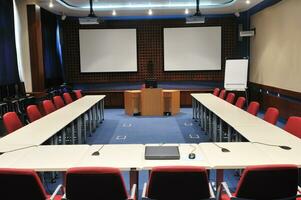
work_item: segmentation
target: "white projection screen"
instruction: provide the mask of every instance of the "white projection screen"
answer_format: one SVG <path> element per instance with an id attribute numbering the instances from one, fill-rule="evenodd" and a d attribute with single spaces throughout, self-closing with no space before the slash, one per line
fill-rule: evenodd
<path id="1" fill-rule="evenodd" d="M 221 70 L 221 41 L 222 35 L 220 26 L 216 27 L 192 27 L 170 28 L 164 28 L 164 71 L 185 71 L 208 70 Z"/>
<path id="2" fill-rule="evenodd" d="M 137 72 L 137 50 L 136 33 L 136 29 L 79 29 L 80 51 L 81 71 L 82 73 L 99 72 Z"/>

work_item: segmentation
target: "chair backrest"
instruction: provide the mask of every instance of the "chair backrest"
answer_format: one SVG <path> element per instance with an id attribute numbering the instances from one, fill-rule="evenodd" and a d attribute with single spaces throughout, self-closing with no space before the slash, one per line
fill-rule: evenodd
<path id="1" fill-rule="evenodd" d="M 66 104 L 69 104 L 73 102 L 73 100 L 70 94 L 68 93 L 63 93 L 63 97 Z"/>
<path id="2" fill-rule="evenodd" d="M 220 89 L 219 88 L 215 88 L 213 92 L 213 95 L 218 96 L 220 91 Z"/>
<path id="3" fill-rule="evenodd" d="M 13 132 L 22 127 L 23 127 L 23 125 L 18 116 L 16 113 L 17 112 L 8 112 L 3 115 L 3 122 L 8 134 Z"/>
<path id="4" fill-rule="evenodd" d="M 260 104 L 258 102 L 254 101 L 252 101 L 249 105 L 247 109 L 247 113 L 248 112 L 251 114 L 256 116 L 259 110 L 259 108 Z"/>
<path id="5" fill-rule="evenodd" d="M 49 114 L 55 111 L 56 109 L 54 105 L 51 100 L 45 100 L 42 102 L 45 113 L 45 114 Z"/>
<path id="6" fill-rule="evenodd" d="M 37 106 L 38 105 L 28 105 L 26 109 L 28 118 L 29 120 L 29 122 L 33 122 L 41 118 L 42 116 Z"/>
<path id="7" fill-rule="evenodd" d="M 268 122 L 275 125 L 277 122 L 279 114 L 279 110 L 278 109 L 273 107 L 269 107 L 266 112 L 263 119 Z"/>
<path id="8" fill-rule="evenodd" d="M 65 105 L 64 101 L 61 96 L 54 96 L 53 99 L 54 104 L 57 110 L 58 109 L 64 107 Z"/>
<path id="9" fill-rule="evenodd" d="M 93 199 L 124 200 L 128 198 L 128 196 L 124 182 L 119 169 L 114 168 L 100 167 L 84 167 L 82 168 L 72 168 L 67 171 L 66 176 L 66 195 L 67 199 L 74 200 Z"/>
<path id="10" fill-rule="evenodd" d="M 293 165 L 268 165 L 266 166 L 257 166 L 247 167 L 244 171 L 241 177 L 236 190 L 236 197 L 240 198 L 253 199 L 277 199 L 291 197 L 295 196 L 297 192 L 298 182 L 298 170 L 297 166 Z"/>
<path id="11" fill-rule="evenodd" d="M 284 128 L 284 130 L 285 130 L 290 133 L 300 138 L 301 138 L 301 117 L 294 116 L 290 116 Z"/>
<path id="12" fill-rule="evenodd" d="M 229 103 L 233 104 L 235 99 L 235 94 L 233 93 L 228 93 L 227 98 L 226 96 L 226 101 Z"/>
<path id="13" fill-rule="evenodd" d="M 81 90 L 74 90 L 75 96 L 78 100 L 79 99 L 82 97 L 82 93 Z"/>
<path id="14" fill-rule="evenodd" d="M 207 173 L 205 168 L 201 167 L 179 166 L 175 167 L 156 167 L 152 169 L 147 190 L 147 197 L 153 199 L 189 199 L 193 200 L 198 199 L 206 199 L 210 197 L 210 191 L 208 181 Z"/>
<path id="15" fill-rule="evenodd" d="M 219 98 L 224 99 L 225 99 L 226 93 L 226 89 L 225 91 L 224 89 L 220 91 Z"/>
<path id="16" fill-rule="evenodd" d="M 20 199 L 43 200 L 47 199 L 47 195 L 45 190 L 37 174 L 33 170 L 11 169 L 0 169 L 0 187 L 1 199 Z"/>
<path id="17" fill-rule="evenodd" d="M 237 105 L 237 107 L 242 109 L 244 106 L 246 100 L 245 97 L 239 97 L 236 102 L 235 105 L 236 107 Z"/>

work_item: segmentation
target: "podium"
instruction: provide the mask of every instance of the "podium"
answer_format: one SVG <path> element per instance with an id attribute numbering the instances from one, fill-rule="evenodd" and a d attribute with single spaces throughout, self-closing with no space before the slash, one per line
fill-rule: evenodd
<path id="1" fill-rule="evenodd" d="M 124 92 L 124 97 L 125 113 L 128 115 L 140 114 L 143 116 L 161 116 L 165 113 L 170 113 L 168 114 L 174 115 L 180 112 L 180 90 L 164 90 L 157 88 L 151 89 L 147 88 L 140 90 L 128 90 Z"/>

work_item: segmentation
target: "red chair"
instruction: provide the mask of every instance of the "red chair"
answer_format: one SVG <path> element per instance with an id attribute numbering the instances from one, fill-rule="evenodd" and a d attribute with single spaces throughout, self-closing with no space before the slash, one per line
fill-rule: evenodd
<path id="1" fill-rule="evenodd" d="M 278 118 L 279 114 L 279 110 L 278 109 L 273 107 L 269 107 L 266 112 L 263 119 L 268 122 L 274 125 L 277 123 Z"/>
<path id="2" fill-rule="evenodd" d="M 244 106 L 246 100 L 245 97 L 239 97 L 236 102 L 235 105 L 236 107 L 237 105 L 237 107 L 242 109 Z"/>
<path id="3" fill-rule="evenodd" d="M 56 109 L 53 103 L 51 103 L 53 102 L 49 100 L 45 100 L 42 102 L 44 110 L 46 115 L 51 113 L 55 111 Z"/>
<path id="4" fill-rule="evenodd" d="M 33 122 L 41 118 L 42 116 L 37 106 L 38 105 L 29 105 L 26 109 L 28 118 L 29 120 L 29 122 Z"/>
<path id="5" fill-rule="evenodd" d="M 225 91 L 224 89 L 220 91 L 219 98 L 224 99 L 225 99 L 226 93 L 226 89 Z"/>
<path id="6" fill-rule="evenodd" d="M 236 199 L 236 198 L 241 199 L 267 200 L 276 199 L 296 199 L 297 190 L 298 186 L 298 170 L 297 166 L 293 165 L 268 165 L 266 166 L 256 166 L 248 167 L 244 170 L 242 175 L 240 179 L 236 190 L 234 194 L 230 193 L 226 183 L 222 183 L 218 191 L 217 199 L 225 200 Z M 226 194 L 221 195 L 221 190 L 225 188 Z"/>
<path id="7" fill-rule="evenodd" d="M 2 168 L 0 171 L 0 175 L 1 199 L 12 200 L 22 199 L 33 200 L 60 200 L 62 195 L 57 195 L 57 193 L 61 187 L 61 185 L 57 188 L 56 192 L 52 195 L 47 194 L 40 179 L 35 171 L 31 170 L 15 169 L 8 169 Z"/>
<path id="8" fill-rule="evenodd" d="M 215 88 L 213 92 L 213 95 L 218 96 L 220 91 L 220 89 L 219 88 Z"/>
<path id="9" fill-rule="evenodd" d="M 126 189 L 125 184 L 119 169 L 115 168 L 103 167 L 80 167 L 78 168 L 71 168 L 67 170 L 66 177 L 66 198 L 72 200 L 97 199 L 116 200 L 135 199 L 136 185 L 134 185 L 132 191 L 131 196 L 129 196 Z"/>
<path id="10" fill-rule="evenodd" d="M 213 191 L 210 184 L 209 185 L 206 169 L 202 167 L 183 166 L 171 167 L 166 166 L 164 167 L 156 167 L 152 169 L 148 185 L 145 184 L 143 191 L 142 198 L 159 199 L 185 199 L 189 200 L 204 199 L 209 199 L 214 198 Z"/>
<path id="11" fill-rule="evenodd" d="M 301 138 L 301 117 L 291 116 L 288 120 L 284 128 L 284 130 L 296 136 L 297 137 Z"/>
<path id="12" fill-rule="evenodd" d="M 82 94 L 81 90 L 74 90 L 75 95 L 77 99 L 80 99 L 82 96 Z"/>
<path id="13" fill-rule="evenodd" d="M 73 102 L 73 99 L 72 99 L 70 94 L 68 93 L 63 93 L 63 97 L 66 104 L 69 104 Z"/>
<path id="14" fill-rule="evenodd" d="M 247 112 L 253 115 L 257 116 L 257 112 L 258 114 L 260 104 L 258 102 L 254 101 L 252 101 L 249 105 L 247 109 Z"/>
<path id="15" fill-rule="evenodd" d="M 65 105 L 64 101 L 61 96 L 54 96 L 53 99 L 54 104 L 57 110 L 58 109 L 59 109 L 65 106 Z"/>
<path id="16" fill-rule="evenodd" d="M 8 134 L 9 134 L 17 130 L 18 129 L 23 127 L 23 125 L 18 116 L 16 113 L 17 112 L 8 112 L 3 115 L 3 122 Z"/>
<path id="17" fill-rule="evenodd" d="M 233 93 L 228 93 L 227 98 L 226 96 L 226 101 L 231 104 L 233 104 L 233 103 L 235 99 L 235 94 Z"/>

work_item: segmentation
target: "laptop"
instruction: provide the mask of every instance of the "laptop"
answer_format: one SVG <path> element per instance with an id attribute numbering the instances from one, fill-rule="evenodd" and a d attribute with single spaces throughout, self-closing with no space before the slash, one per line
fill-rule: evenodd
<path id="1" fill-rule="evenodd" d="M 145 149 L 145 160 L 178 160 L 180 159 L 180 155 L 179 151 L 178 146 L 146 146 Z"/>

